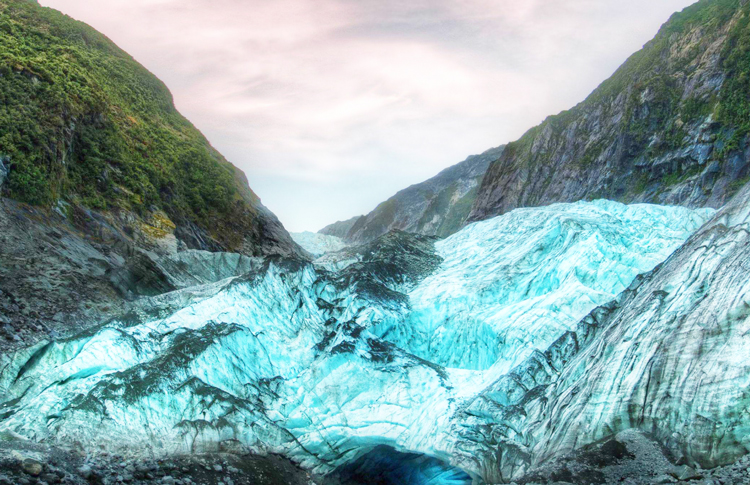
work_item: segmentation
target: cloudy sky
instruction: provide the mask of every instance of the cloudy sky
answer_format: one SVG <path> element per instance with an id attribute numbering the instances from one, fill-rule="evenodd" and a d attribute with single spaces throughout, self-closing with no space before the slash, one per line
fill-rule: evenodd
<path id="1" fill-rule="evenodd" d="M 246 172 L 252 188 L 291 231 L 316 230 L 328 223 L 366 213 L 402 188 L 421 181 L 477 152 L 514 140 L 545 117 L 577 104 L 655 34 L 662 22 L 694 0 L 107 0 L 40 0 L 43 5 L 53 7 L 100 30 L 159 77 L 171 88 L 177 106 L 229 160 Z"/>

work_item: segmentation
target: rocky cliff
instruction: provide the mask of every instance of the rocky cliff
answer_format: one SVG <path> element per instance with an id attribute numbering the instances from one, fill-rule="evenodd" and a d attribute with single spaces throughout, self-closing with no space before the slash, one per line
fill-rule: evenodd
<path id="1" fill-rule="evenodd" d="M 347 235 L 356 222 L 361 218 L 366 216 L 356 216 L 351 218 L 344 221 L 338 221 L 329 225 L 318 231 L 321 234 L 329 236 L 337 237 L 342 239 L 346 238 Z"/>
<path id="2" fill-rule="evenodd" d="M 444 170 L 434 177 L 424 182 L 406 188 L 378 206 L 367 215 L 332 224 L 319 231 L 323 234 L 340 237 L 349 243 L 359 244 L 372 241 L 391 230 L 395 229 L 418 234 L 444 237 L 454 233 L 462 226 L 477 195 L 477 191 L 489 164 L 503 153 L 504 146 L 488 150 L 482 154 L 468 157 L 465 161 Z"/>
<path id="3" fill-rule="evenodd" d="M 551 117 L 508 146 L 502 156 L 490 165 L 468 220 L 481 220 L 519 207 L 544 205 L 555 202 L 602 198 L 629 202 L 642 201 L 720 208 L 747 180 L 750 157 L 750 102 L 747 94 L 750 89 L 750 7 L 746 0 L 703 0 L 671 17 L 653 40 L 631 58 L 583 102 L 570 110 Z"/>

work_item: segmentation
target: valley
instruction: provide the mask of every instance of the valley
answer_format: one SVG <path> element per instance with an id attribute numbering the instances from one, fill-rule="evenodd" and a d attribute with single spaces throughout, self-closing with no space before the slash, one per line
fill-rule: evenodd
<path id="1" fill-rule="evenodd" d="M 500 144 L 396 193 L 369 213 L 329 225 L 317 232 L 289 232 L 251 188 L 244 173 L 224 158 L 176 108 L 167 86 L 101 33 L 61 13 L 28 0 L 0 0 L 0 359 L 0 484 L 117 483 L 476 485 L 502 483 L 750 483 L 750 362 L 750 217 L 749 4 L 747 0 L 701 0 L 672 16 L 649 43 L 575 108 L 550 117 L 515 142 Z"/>

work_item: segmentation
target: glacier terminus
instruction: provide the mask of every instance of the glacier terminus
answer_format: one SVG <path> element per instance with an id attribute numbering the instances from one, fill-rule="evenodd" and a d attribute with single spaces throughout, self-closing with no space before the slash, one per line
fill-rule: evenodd
<path id="1" fill-rule="evenodd" d="M 579 411 L 602 429 L 626 429 L 621 416 L 590 393 L 569 394 L 581 379 L 593 379 L 610 404 L 632 398 L 623 364 L 641 360 L 648 347 L 627 346 L 638 335 L 606 345 L 607 332 L 621 331 L 593 321 L 602 310 L 620 305 L 643 279 L 675 263 L 675 254 L 711 218 L 730 217 L 713 211 L 599 200 L 520 209 L 467 227 L 444 240 L 392 231 L 371 244 L 325 253 L 312 262 L 287 258 L 260 258 L 247 264 L 243 274 L 187 287 L 142 301 L 134 310 L 72 338 L 44 342 L 4 358 L 0 378 L 0 431 L 39 441 L 54 436 L 57 440 L 164 453 L 212 450 L 231 441 L 259 453 L 279 453 L 318 473 L 341 475 L 377 463 L 417 463 L 418 483 L 500 482 L 520 475 L 551 453 L 601 438 L 600 432 L 582 433 L 574 443 L 564 429 L 539 425 L 550 414 L 528 392 L 550 392 L 561 420 L 577 419 Z M 721 463 L 723 457 L 694 448 L 685 437 L 674 441 L 692 460 Z M 694 242 L 700 254 L 682 255 L 707 271 L 710 250 Z M 633 317 L 647 331 L 655 331 L 653 307 Z M 694 284 L 680 276 L 660 290 L 667 301 L 677 285 Z M 673 315 L 696 303 L 686 296 L 669 304 Z M 599 352 L 595 375 L 579 352 Z M 745 318 L 738 309 L 723 319 Z M 689 417 L 673 411 L 676 424 Z M 637 323 L 620 330 L 638 333 Z"/>

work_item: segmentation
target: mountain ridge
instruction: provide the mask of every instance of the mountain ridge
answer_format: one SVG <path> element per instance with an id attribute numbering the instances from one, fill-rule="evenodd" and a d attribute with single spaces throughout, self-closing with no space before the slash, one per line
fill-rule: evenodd
<path id="1" fill-rule="evenodd" d="M 351 244 L 358 244 L 370 242 L 394 229 L 430 236 L 444 237 L 454 233 L 462 226 L 474 201 L 478 187 L 490 162 L 500 156 L 504 149 L 504 145 L 487 150 L 480 154 L 470 156 L 464 161 L 449 167 L 424 182 L 418 183 L 401 190 L 381 204 L 368 214 L 337 222 L 323 228 L 319 232 L 326 235 L 339 237 Z"/>
<path id="2" fill-rule="evenodd" d="M 95 29 L 60 13 L 27 0 L 0 0 L 0 263 L 0 341 L 0 348 L 31 344 L 39 340 L 74 333 L 123 311 L 138 298 L 169 292 L 196 282 L 193 272 L 206 272 L 196 280 L 216 280 L 247 271 L 257 257 L 276 255 L 304 259 L 310 257 L 293 240 L 276 217 L 250 188 L 244 173 L 228 162 L 188 120 L 178 114 L 168 87 Z"/>
<path id="3" fill-rule="evenodd" d="M 36 206 L 48 207 L 72 205 L 100 212 L 129 214 L 144 221 L 160 211 L 175 228 L 175 233 L 189 248 L 233 251 L 249 255 L 301 253 L 279 222 L 250 188 L 244 174 L 224 158 L 193 125 L 176 111 L 171 93 L 162 82 L 98 31 L 57 11 L 25 0 L 2 0 L 0 6 L 0 91 L 4 107 L 0 113 L 0 160 L 3 172 L 1 189 L 4 196 Z"/>
<path id="4" fill-rule="evenodd" d="M 750 59 L 749 8 L 746 0 L 714 0 L 699 2 L 673 15 L 654 38 L 625 62 L 617 71 L 582 102 L 571 109 L 550 117 L 509 145 L 503 154 L 488 169 L 467 222 L 489 218 L 519 207 L 600 198 L 630 202 L 648 202 L 719 208 L 748 180 L 750 112 L 747 96 Z"/>

